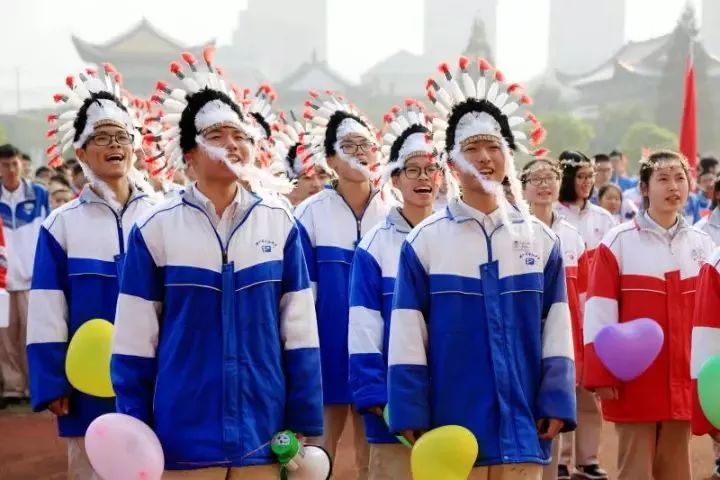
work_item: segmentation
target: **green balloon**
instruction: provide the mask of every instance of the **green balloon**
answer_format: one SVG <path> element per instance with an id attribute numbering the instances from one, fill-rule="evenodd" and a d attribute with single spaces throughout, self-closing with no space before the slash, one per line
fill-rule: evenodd
<path id="1" fill-rule="evenodd" d="M 401 444 L 409 448 L 412 448 L 412 444 L 404 437 L 401 435 L 397 435 L 396 437 Z M 389 407 L 390 406 L 386 405 L 383 411 L 383 418 L 387 426 L 389 427 Z"/>
<path id="2" fill-rule="evenodd" d="M 720 429 L 720 355 L 715 355 L 706 361 L 703 365 L 698 375 L 698 394 L 702 410 L 709 422 L 716 428 Z"/>

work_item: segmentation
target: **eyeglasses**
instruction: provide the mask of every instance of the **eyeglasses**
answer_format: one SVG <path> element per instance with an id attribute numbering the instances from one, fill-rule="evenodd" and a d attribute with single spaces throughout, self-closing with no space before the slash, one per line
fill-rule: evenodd
<path id="1" fill-rule="evenodd" d="M 441 169 L 436 165 L 431 165 L 424 168 L 413 166 L 403 168 L 405 175 L 408 179 L 414 180 L 419 179 L 423 171 L 428 178 L 432 178 Z"/>
<path id="2" fill-rule="evenodd" d="M 360 150 L 366 153 L 374 150 L 375 145 L 370 142 L 365 142 L 360 144 L 351 143 L 343 144 L 340 147 L 343 153 L 350 155 L 356 154 Z"/>
<path id="3" fill-rule="evenodd" d="M 132 143 L 135 136 L 126 132 L 120 132 L 114 135 L 103 133 L 98 134 L 91 137 L 90 139 L 95 145 L 100 146 L 110 146 L 113 142 L 113 140 L 120 145 L 128 145 Z"/>
<path id="4" fill-rule="evenodd" d="M 580 174 L 576 175 L 576 179 L 582 181 L 594 180 L 596 176 L 594 173 L 592 174 Z"/>
<path id="5" fill-rule="evenodd" d="M 528 177 L 527 182 L 536 187 L 540 186 L 543 184 L 550 185 L 554 182 L 556 182 L 560 179 L 555 175 L 550 176 L 536 177 Z"/>

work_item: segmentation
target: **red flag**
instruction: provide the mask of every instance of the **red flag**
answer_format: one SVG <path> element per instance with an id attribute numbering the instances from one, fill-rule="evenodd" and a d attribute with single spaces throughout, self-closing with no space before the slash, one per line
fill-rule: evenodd
<path id="1" fill-rule="evenodd" d="M 697 124 L 694 65 L 692 49 L 688 58 L 687 67 L 685 75 L 684 100 L 680 131 L 679 145 L 681 153 L 686 157 L 693 172 L 696 170 L 697 158 Z"/>

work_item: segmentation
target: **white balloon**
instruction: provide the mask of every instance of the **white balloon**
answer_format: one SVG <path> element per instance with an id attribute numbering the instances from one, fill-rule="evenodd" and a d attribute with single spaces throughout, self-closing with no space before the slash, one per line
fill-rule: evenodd
<path id="1" fill-rule="evenodd" d="M 297 468 L 290 471 L 288 477 L 289 480 L 327 480 L 330 478 L 332 462 L 328 453 L 322 447 L 311 445 L 305 445 L 300 454 L 292 459 L 297 464 Z"/>

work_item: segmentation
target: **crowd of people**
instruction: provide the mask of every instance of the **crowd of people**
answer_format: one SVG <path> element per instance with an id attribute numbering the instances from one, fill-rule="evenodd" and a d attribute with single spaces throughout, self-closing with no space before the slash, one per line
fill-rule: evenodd
<path id="1" fill-rule="evenodd" d="M 546 134 L 524 90 L 483 59 L 461 58 L 456 66 L 440 65 L 440 78 L 427 80 L 428 108 L 415 99 L 390 109 L 378 131 L 354 104 L 335 92 L 310 92 L 302 114 L 276 112 L 272 88 L 262 85 L 254 92 L 234 86 L 213 63 L 213 49 L 206 49 L 202 63 L 186 53 L 169 67 L 177 85 L 159 81 L 151 106 L 121 89 L 119 75 L 110 64 L 69 77 L 52 120 L 49 162 L 32 173 L 31 163 L 13 145 L 0 146 L 0 213 L 3 229 L 7 326 L 0 328 L 3 402 L 30 402 L 34 411 L 52 411 L 68 444 L 69 478 L 96 479 L 82 440 L 89 424 L 100 415 L 117 411 L 141 419 L 155 431 L 164 449 L 167 479 L 276 479 L 280 471 L 268 445 L 274 434 L 288 428 L 335 457 L 343 429 L 351 423 L 358 479 L 411 479 L 410 445 L 432 428 L 458 424 L 472 431 L 480 448 L 470 479 L 607 479 L 598 459 L 603 422 L 614 422 L 619 444 L 619 480 L 692 479 L 689 452 L 691 434 L 720 437 L 705 417 L 697 397 L 697 374 L 704 361 L 720 353 L 720 276 L 720 222 L 718 160 L 701 158 L 697 176 L 681 153 L 663 150 L 642 154 L 637 179 L 628 174 L 628 156 L 616 151 L 591 157 L 580 151 L 549 152 L 539 147 Z M 110 371 L 115 398 L 100 398 L 76 389 L 67 378 L 64 359 L 74 334 L 86 321 L 99 318 L 115 323 Z M 603 329 L 642 318 L 650 318 L 664 331 L 664 347 L 643 374 L 621 382 L 596 352 L 595 339 Z"/>

